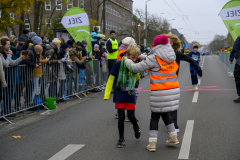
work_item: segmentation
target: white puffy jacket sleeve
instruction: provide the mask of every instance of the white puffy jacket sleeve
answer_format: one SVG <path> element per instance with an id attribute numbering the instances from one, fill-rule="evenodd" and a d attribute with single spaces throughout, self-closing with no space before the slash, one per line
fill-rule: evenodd
<path id="1" fill-rule="evenodd" d="M 130 69 L 131 64 L 133 63 L 133 65 L 132 69 L 134 73 L 138 73 L 154 68 L 160 68 L 160 67 L 157 62 L 155 55 L 150 55 L 148 56 L 143 60 L 140 62 L 135 64 L 132 60 L 129 59 L 125 60 L 125 64 L 128 69 Z"/>

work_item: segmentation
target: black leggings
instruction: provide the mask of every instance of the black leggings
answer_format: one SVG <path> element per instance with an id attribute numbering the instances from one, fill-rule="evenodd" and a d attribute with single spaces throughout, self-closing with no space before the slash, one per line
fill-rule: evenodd
<path id="1" fill-rule="evenodd" d="M 151 114 L 150 129 L 150 130 L 154 130 L 158 131 L 158 123 L 161 116 L 166 126 L 168 126 L 168 125 L 173 123 L 173 121 L 170 113 L 169 112 L 161 113 L 156 113 L 152 112 Z"/>
<path id="2" fill-rule="evenodd" d="M 118 123 L 119 135 L 119 139 L 124 139 L 124 129 L 125 113 L 125 109 L 118 109 L 118 117 L 119 115 Z M 137 132 L 139 128 L 139 126 L 137 122 L 137 120 L 135 116 L 135 110 L 127 110 L 127 114 L 128 118 L 133 125 L 133 128 L 135 132 Z"/>
<path id="3" fill-rule="evenodd" d="M 173 111 L 168 113 L 171 115 L 171 116 L 174 123 L 175 128 L 178 129 L 179 129 L 179 127 L 177 123 L 177 110 Z"/>

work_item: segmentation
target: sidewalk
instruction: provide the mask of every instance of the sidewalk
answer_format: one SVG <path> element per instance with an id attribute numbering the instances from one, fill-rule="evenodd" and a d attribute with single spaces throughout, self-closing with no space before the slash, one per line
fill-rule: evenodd
<path id="1" fill-rule="evenodd" d="M 90 93 L 86 96 L 88 97 L 83 96 L 79 96 L 82 98 L 80 99 L 78 98 L 74 96 L 75 97 L 69 97 L 69 100 L 65 101 L 67 102 L 62 102 L 57 105 L 56 109 L 52 110 L 50 110 L 42 109 L 41 112 L 31 111 L 24 111 L 20 113 L 19 113 L 14 117 L 7 117 L 13 124 L 8 123 L 10 122 L 4 121 L 0 121 L 0 136 L 5 135 L 3 134 L 9 133 L 21 127 L 23 127 L 53 115 L 57 113 L 65 110 L 68 109 L 73 106 L 78 105 L 81 107 L 80 103 L 81 104 L 86 101 L 92 100 L 94 98 L 102 94 L 104 94 L 104 91 L 100 92 L 93 92 L 95 93 L 88 92 Z"/>

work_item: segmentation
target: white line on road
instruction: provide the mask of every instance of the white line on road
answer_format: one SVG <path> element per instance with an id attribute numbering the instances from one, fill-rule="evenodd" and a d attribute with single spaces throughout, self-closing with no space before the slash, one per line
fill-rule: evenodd
<path id="1" fill-rule="evenodd" d="M 179 155 L 178 159 L 189 159 L 189 155 L 191 143 L 193 128 L 194 124 L 194 120 L 188 120 L 187 123 L 183 139 Z"/>
<path id="2" fill-rule="evenodd" d="M 192 103 L 197 103 L 199 92 L 197 91 L 195 91 L 193 96 Z"/>
<path id="3" fill-rule="evenodd" d="M 68 145 L 52 157 L 49 159 L 47 160 L 64 160 L 66 159 L 73 154 L 86 145 L 82 144 L 70 144 Z"/>
<path id="4" fill-rule="evenodd" d="M 198 85 L 202 84 L 201 83 L 201 79 L 198 79 Z"/>

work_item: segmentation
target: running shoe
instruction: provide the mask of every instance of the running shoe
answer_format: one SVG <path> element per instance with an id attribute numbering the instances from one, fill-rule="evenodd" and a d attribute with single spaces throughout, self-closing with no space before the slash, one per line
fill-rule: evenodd
<path id="1" fill-rule="evenodd" d="M 123 148 L 125 144 L 125 140 L 123 139 L 119 139 L 117 144 L 115 145 L 119 148 Z"/>
<path id="2" fill-rule="evenodd" d="M 125 120 L 125 122 L 130 122 L 130 121 L 126 115 Z"/>
<path id="3" fill-rule="evenodd" d="M 141 131 L 138 123 L 138 128 L 135 132 L 135 138 L 138 139 L 139 139 L 141 135 Z"/>
<path id="4" fill-rule="evenodd" d="M 195 88 L 195 90 L 198 90 L 198 85 L 196 85 Z"/>
<path id="5" fill-rule="evenodd" d="M 116 113 L 115 116 L 116 119 L 120 118 L 118 117 L 118 113 Z"/>

